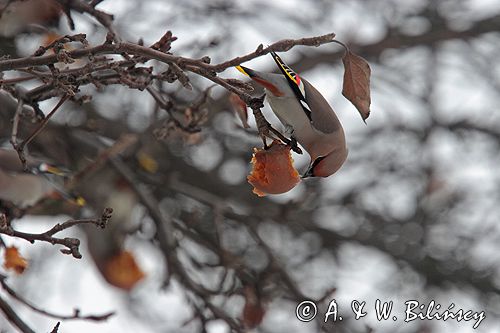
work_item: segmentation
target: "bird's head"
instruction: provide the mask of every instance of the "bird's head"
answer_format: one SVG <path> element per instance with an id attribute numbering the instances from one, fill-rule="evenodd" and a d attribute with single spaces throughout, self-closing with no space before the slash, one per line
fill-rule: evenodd
<path id="1" fill-rule="evenodd" d="M 236 67 L 240 72 L 249 77 L 254 81 L 266 89 L 270 92 L 275 96 L 280 97 L 285 95 L 283 89 L 282 84 L 279 80 L 281 77 L 271 73 L 262 73 L 240 65 Z"/>
<path id="2" fill-rule="evenodd" d="M 302 178 L 315 177 L 327 177 L 333 174 L 339 170 L 345 161 L 348 153 L 346 148 L 335 151 L 325 156 L 320 156 L 315 159 L 311 164 L 308 169 L 302 177 Z"/>

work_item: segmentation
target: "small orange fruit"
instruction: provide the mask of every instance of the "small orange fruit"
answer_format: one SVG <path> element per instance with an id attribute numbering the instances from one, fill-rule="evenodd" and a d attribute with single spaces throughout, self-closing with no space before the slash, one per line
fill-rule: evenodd
<path id="1" fill-rule="evenodd" d="M 261 197 L 267 194 L 279 194 L 287 192 L 296 186 L 300 181 L 300 177 L 298 172 L 293 166 L 293 160 L 290 151 L 290 146 L 282 144 L 275 140 L 267 150 L 254 148 L 254 153 L 251 161 L 253 168 L 247 179 L 250 184 L 254 186 L 253 192 Z"/>

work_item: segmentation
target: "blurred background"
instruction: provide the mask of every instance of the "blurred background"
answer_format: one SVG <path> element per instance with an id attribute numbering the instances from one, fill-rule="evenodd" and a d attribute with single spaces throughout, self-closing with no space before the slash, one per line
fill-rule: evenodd
<path id="1" fill-rule="evenodd" d="M 30 243 L 2 235 L 4 243 L 18 246 L 30 265 L 20 277 L 9 273 L 8 282 L 22 296 L 44 310 L 70 315 L 75 307 L 83 313 L 117 312 L 105 322 L 63 321 L 61 332 L 386 332 L 498 332 L 500 328 L 500 226 L 500 110 L 500 2 L 487 0 L 399 1 L 334 0 L 242 1 L 210 0 L 203 1 L 117 0 L 100 2 L 96 8 L 114 16 L 113 27 L 122 40 L 152 45 L 169 29 L 177 38 L 169 52 L 196 59 L 208 54 L 214 64 L 254 51 L 259 44 L 267 45 L 285 38 L 312 37 L 332 32 L 371 64 L 372 113 L 365 126 L 355 108 L 342 97 L 342 47 L 330 43 L 317 48 L 298 46 L 280 55 L 289 66 L 317 87 L 331 104 L 345 128 L 349 157 L 339 172 L 326 179 L 306 179 L 288 194 L 258 198 L 246 181 L 253 147 L 262 146 L 251 115 L 249 130 L 242 127 L 224 90 L 204 78 L 189 74 L 192 90 L 185 89 L 181 83 L 151 82 L 151 86 L 174 105 L 172 115 L 160 109 L 151 94 L 120 84 L 80 86 L 81 93 L 93 96 L 88 103 L 67 102 L 30 146 L 30 151 L 77 171 L 96 160 L 98 153 L 129 133 L 136 139 L 114 163 L 108 162 L 75 186 L 89 204 L 83 211 L 41 203 L 13 224 L 16 229 L 39 233 L 70 217 L 98 216 L 105 206 L 116 210 L 108 229 L 84 228 L 67 230 L 67 234 L 82 239 L 82 260 L 63 255 L 51 244 Z M 36 22 L 37 29 L 20 25 L 20 17 L 0 16 L 0 56 L 20 57 L 32 54 L 48 39 L 47 29 L 58 35 L 86 33 L 91 46 L 103 43 L 108 30 L 93 17 L 71 9 L 75 30 L 71 31 L 65 14 L 57 15 L 48 28 L 47 20 Z M 486 319 L 473 331 L 474 321 L 403 320 L 406 300 L 417 300 L 425 305 L 433 299 L 445 309 L 453 302 L 456 310 L 485 311 Z M 129 291 L 109 285 L 104 262 L 120 248 L 131 252 L 145 277 Z M 42 316 L 2 293 L 18 314 L 36 331 L 50 332 L 58 319 Z M 0 136 L 8 147 L 16 102 L 2 85 L 0 108 Z M 295 318 L 295 306 L 304 299 L 318 300 L 319 319 L 305 324 Z M 377 321 L 373 307 L 376 300 L 393 301 L 397 320 Z M 343 321 L 323 323 L 325 309 L 332 298 L 337 300 Z M 172 117 L 197 121 L 202 132 L 190 133 L 172 125 Z M 277 71 L 269 55 L 244 64 L 260 71 Z M 350 305 L 352 300 L 366 301 L 366 317 L 355 321 Z M 57 97 L 39 101 L 40 108 L 47 114 L 58 101 Z M 294 154 L 295 166 L 301 172 L 307 167 L 308 157 Z M 233 68 L 220 74 L 223 78 L 245 79 Z M 44 84 L 39 80 L 16 83 L 28 90 Z M 146 64 L 161 73 L 167 66 L 152 60 Z M 277 128 L 282 129 L 266 105 L 264 114 Z M 2 332 L 16 331 L 2 316 Z M 4 72 L 4 79 L 22 76 L 27 73 Z M 164 245 L 167 238 L 175 238 L 175 249 Z"/>

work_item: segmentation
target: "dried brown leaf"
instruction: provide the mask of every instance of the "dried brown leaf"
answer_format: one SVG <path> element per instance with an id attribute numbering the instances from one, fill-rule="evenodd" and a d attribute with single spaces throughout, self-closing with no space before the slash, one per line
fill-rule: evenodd
<path id="1" fill-rule="evenodd" d="M 241 121 L 244 128 L 248 128 L 250 127 L 248 123 L 248 109 L 246 104 L 237 94 L 231 93 L 230 97 L 229 95 L 229 100 L 232 106 L 234 111 L 237 115 Z"/>
<path id="2" fill-rule="evenodd" d="M 259 297 L 258 297 L 254 288 L 250 286 L 245 286 L 245 304 L 243 309 L 242 318 L 243 323 L 245 327 L 251 329 L 257 327 L 262 321 L 266 311 Z"/>
<path id="3" fill-rule="evenodd" d="M 348 49 L 342 59 L 345 71 L 344 73 L 342 94 L 356 107 L 365 123 L 370 114 L 370 105 L 371 101 L 370 96 L 370 80 L 371 70 L 367 61 L 363 58 L 353 53 Z"/>
<path id="4" fill-rule="evenodd" d="M 12 270 L 14 270 L 17 274 L 21 274 L 24 272 L 28 265 L 26 260 L 21 256 L 17 248 L 13 246 L 5 248 L 4 260 L 5 258 L 4 265 L 5 269 Z"/>
<path id="5" fill-rule="evenodd" d="M 104 275 L 106 279 L 110 284 L 122 289 L 129 291 L 140 281 L 145 277 L 145 275 L 138 265 L 133 255 L 127 251 L 122 251 L 121 253 L 109 259 L 106 263 L 104 271 Z"/>

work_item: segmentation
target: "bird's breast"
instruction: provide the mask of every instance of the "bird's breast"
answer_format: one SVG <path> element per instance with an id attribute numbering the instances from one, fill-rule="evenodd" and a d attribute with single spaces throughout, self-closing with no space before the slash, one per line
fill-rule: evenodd
<path id="1" fill-rule="evenodd" d="M 286 96 L 282 97 L 278 97 L 268 94 L 268 101 L 270 105 L 273 112 L 283 124 L 291 126 L 296 130 L 300 129 L 310 123 L 310 121 L 300 104 L 295 97 L 290 97 Z"/>

